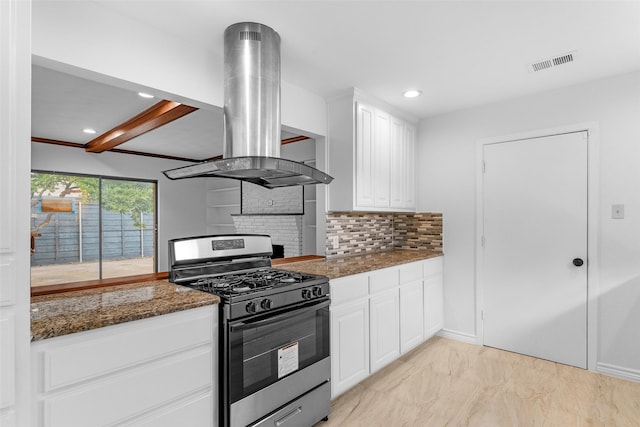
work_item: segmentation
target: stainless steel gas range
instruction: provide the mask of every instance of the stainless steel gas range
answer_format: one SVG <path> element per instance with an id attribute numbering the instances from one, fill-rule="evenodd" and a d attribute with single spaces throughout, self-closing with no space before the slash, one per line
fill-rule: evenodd
<path id="1" fill-rule="evenodd" d="M 217 295 L 221 298 L 220 317 L 220 425 L 233 427 L 260 426 L 304 427 L 328 418 L 330 401 L 329 310 L 329 279 L 324 277 L 273 269 L 271 263 L 271 237 L 262 235 L 214 235 L 169 240 L 170 281 Z"/>

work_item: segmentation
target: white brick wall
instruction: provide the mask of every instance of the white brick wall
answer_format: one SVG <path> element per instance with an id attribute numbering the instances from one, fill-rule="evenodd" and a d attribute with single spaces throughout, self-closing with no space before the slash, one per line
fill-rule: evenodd
<path id="1" fill-rule="evenodd" d="M 255 234 L 263 234 L 270 235 L 273 244 L 280 244 L 284 246 L 284 253 L 285 257 L 292 257 L 302 255 L 302 215 L 232 215 L 237 234 L 238 233 Z"/>
<path id="2" fill-rule="evenodd" d="M 242 182 L 242 214 L 302 214 L 304 209 L 303 202 L 303 186 L 286 187 L 271 189 L 267 189 L 254 184 Z"/>

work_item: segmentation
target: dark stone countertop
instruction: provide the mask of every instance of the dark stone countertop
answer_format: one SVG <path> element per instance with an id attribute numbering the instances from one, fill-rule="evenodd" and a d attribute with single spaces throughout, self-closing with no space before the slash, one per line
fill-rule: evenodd
<path id="1" fill-rule="evenodd" d="M 216 296 L 171 283 L 165 280 L 157 280 L 144 282 L 31 297 L 31 328 L 32 342 L 126 322 L 219 303 L 220 299 Z M 441 252 L 418 250 L 393 250 L 329 259 L 314 257 L 310 260 L 289 262 L 285 259 L 277 263 L 274 268 L 326 276 L 333 279 L 441 256 Z"/>
<path id="2" fill-rule="evenodd" d="M 165 280 L 156 280 L 144 282 L 38 296 L 31 297 L 31 330 L 32 342 L 121 323 L 219 303 L 219 297 L 171 283 Z"/>
<path id="3" fill-rule="evenodd" d="M 393 250 L 389 251 L 377 252 L 365 254 L 326 259 L 305 261 L 279 264 L 275 268 L 311 274 L 327 276 L 331 279 L 362 273 L 435 257 L 442 256 L 442 252 L 438 252 L 422 250 Z"/>

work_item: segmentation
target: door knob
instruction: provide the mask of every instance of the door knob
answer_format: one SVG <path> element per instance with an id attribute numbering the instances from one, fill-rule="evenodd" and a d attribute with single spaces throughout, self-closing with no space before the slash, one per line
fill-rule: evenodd
<path id="1" fill-rule="evenodd" d="M 584 263 L 584 261 L 580 258 L 574 258 L 572 261 L 573 265 L 577 267 L 579 267 L 583 265 Z"/>

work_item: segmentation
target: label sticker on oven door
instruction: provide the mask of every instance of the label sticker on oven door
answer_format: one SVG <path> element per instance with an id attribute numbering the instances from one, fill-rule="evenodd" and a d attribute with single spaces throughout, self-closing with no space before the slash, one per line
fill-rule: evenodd
<path id="1" fill-rule="evenodd" d="M 295 371 L 299 369 L 298 354 L 298 342 L 295 342 L 279 349 L 278 350 L 278 379 L 290 373 Z"/>

